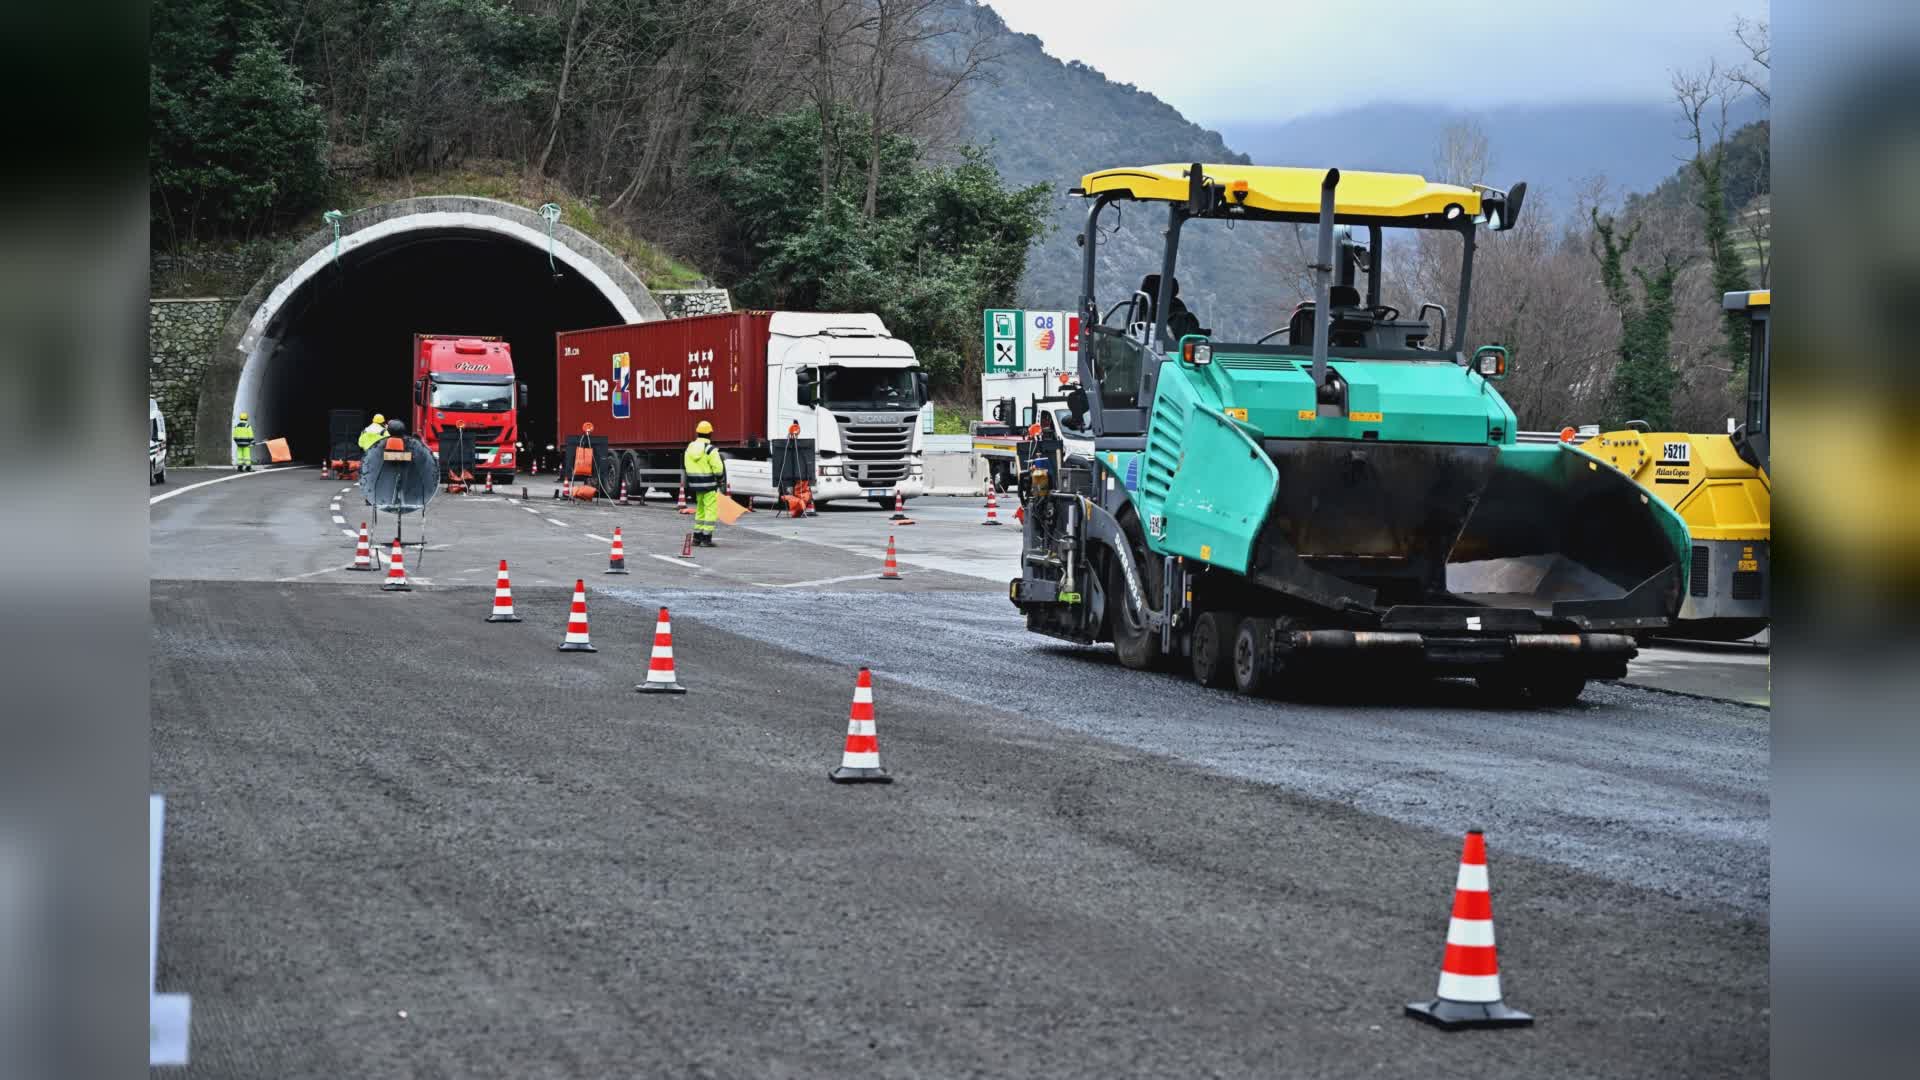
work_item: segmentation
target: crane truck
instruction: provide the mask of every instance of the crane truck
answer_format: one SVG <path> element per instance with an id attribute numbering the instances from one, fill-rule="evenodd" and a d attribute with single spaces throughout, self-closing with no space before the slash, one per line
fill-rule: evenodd
<path id="1" fill-rule="evenodd" d="M 1417 175 L 1177 162 L 1088 173 L 1071 192 L 1089 201 L 1082 240 L 1081 347 L 1064 438 L 1040 443 L 1020 482 L 1025 511 L 1019 573 L 1008 588 L 1030 631 L 1079 643 L 1110 642 L 1127 668 L 1185 667 L 1198 682 L 1255 695 L 1292 680 L 1379 685 L 1386 677 L 1474 676 L 1488 693 L 1516 703 L 1568 704 L 1594 679 L 1623 676 L 1638 633 L 1666 626 L 1686 589 L 1688 531 L 1679 517 L 1617 470 L 1567 444 L 1519 444 L 1515 414 L 1497 391 L 1509 357 L 1498 344 L 1469 348 L 1468 312 L 1477 232 L 1511 229 L 1524 204 L 1525 184 L 1502 190 L 1430 183 Z M 1242 228 L 1315 228 L 1314 298 L 1296 305 L 1287 324 L 1250 341 L 1213 334 L 1202 315 L 1172 301 L 1183 225 L 1221 220 Z M 1388 233 L 1458 243 L 1460 287 L 1452 309 L 1427 301 L 1409 319 L 1383 294 L 1383 238 Z M 1166 215 L 1160 263 L 1140 283 L 1103 298 L 1096 280 L 1103 211 L 1123 204 Z"/>

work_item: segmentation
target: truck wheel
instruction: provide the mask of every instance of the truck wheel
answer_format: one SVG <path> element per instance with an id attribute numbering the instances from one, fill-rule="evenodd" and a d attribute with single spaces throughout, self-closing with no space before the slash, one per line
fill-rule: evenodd
<path id="1" fill-rule="evenodd" d="M 1190 644 L 1192 673 L 1195 681 L 1206 687 L 1225 688 L 1233 678 L 1235 640 L 1239 627 L 1237 618 L 1229 612 L 1207 611 L 1201 613 L 1195 621 Z"/>
<path id="2" fill-rule="evenodd" d="M 1271 625 L 1269 620 L 1249 616 L 1241 621 L 1232 639 L 1231 671 L 1234 688 L 1241 694 L 1252 696 L 1263 693 L 1268 687 L 1271 677 L 1270 649 L 1271 639 Z"/>
<path id="3" fill-rule="evenodd" d="M 1109 558 L 1107 594 L 1115 606 L 1109 618 L 1117 657 L 1122 665 L 1133 670 L 1150 670 L 1160 666 L 1161 656 L 1159 636 L 1132 615 L 1127 606 L 1127 589 L 1117 558 Z"/>

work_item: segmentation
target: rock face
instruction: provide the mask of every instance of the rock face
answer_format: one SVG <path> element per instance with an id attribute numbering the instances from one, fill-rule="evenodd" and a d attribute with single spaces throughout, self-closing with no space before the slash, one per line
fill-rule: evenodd
<path id="1" fill-rule="evenodd" d="M 667 318 L 676 318 L 698 315 L 725 313 L 733 310 L 728 290 L 717 288 L 672 290 L 655 290 L 652 294 Z"/>
<path id="2" fill-rule="evenodd" d="M 239 301 L 232 296 L 182 299 L 151 299 L 150 304 L 149 368 L 150 395 L 157 401 L 169 429 L 169 465 L 193 465 L 196 428 L 201 382 L 226 319 Z"/>

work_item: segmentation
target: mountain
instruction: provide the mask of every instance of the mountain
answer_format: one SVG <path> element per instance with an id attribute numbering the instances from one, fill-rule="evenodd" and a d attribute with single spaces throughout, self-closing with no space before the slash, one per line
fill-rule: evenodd
<path id="1" fill-rule="evenodd" d="M 993 35 L 1001 57 L 984 79 L 968 89 L 967 140 L 988 146 L 1003 177 L 1018 184 L 1045 183 L 1054 193 L 1054 230 L 1031 250 L 1019 300 L 1025 307 L 1064 310 L 1076 307 L 1081 281 L 1081 252 L 1074 240 L 1085 224 L 1085 201 L 1065 194 L 1086 173 L 1110 167 L 1180 161 L 1247 163 L 1247 157 L 1232 150 L 1219 133 L 1190 122 L 1171 106 L 1136 86 L 1114 83 L 1090 66 L 1049 56 L 1036 36 L 1011 32 L 991 8 L 965 0 L 951 0 L 949 13 L 972 22 L 976 32 Z M 1191 265 L 1183 259 L 1179 277 L 1182 298 L 1212 329 L 1263 334 L 1282 300 L 1269 290 L 1260 290 L 1247 269 L 1273 274 L 1270 238 L 1219 229 Z M 1119 229 L 1101 241 L 1098 289 L 1103 310 L 1127 297 L 1145 274 L 1157 272 L 1164 215 L 1132 206 L 1122 211 Z M 1113 224 L 1113 211 L 1103 216 L 1103 226 Z"/>
<path id="2" fill-rule="evenodd" d="M 1372 104 L 1275 123 L 1241 123 L 1226 125 L 1225 138 L 1258 162 L 1328 164 L 1348 168 L 1432 174 L 1437 138 L 1452 123 L 1473 122 L 1487 135 L 1491 159 L 1489 182 L 1503 187 L 1520 179 L 1549 196 L 1556 210 L 1567 209 L 1577 184 L 1601 174 L 1615 191 L 1644 192 L 1659 184 L 1691 157 L 1691 144 L 1685 140 L 1677 107 L 1671 104 L 1586 104 L 1457 109 L 1415 105 Z M 1747 98 L 1730 112 L 1729 131 L 1744 127 L 1765 114 L 1758 102 Z"/>

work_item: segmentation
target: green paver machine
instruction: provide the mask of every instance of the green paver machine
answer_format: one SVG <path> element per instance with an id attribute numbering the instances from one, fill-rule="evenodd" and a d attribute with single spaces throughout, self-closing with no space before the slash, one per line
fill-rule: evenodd
<path id="1" fill-rule="evenodd" d="M 1518 444 L 1514 412 L 1494 389 L 1509 359 L 1501 346 L 1466 347 L 1476 232 L 1513 227 L 1526 185 L 1504 191 L 1430 183 L 1415 175 L 1230 165 L 1166 164 L 1091 173 L 1072 192 L 1090 200 L 1083 243 L 1082 342 L 1067 431 L 1026 464 L 1022 566 L 1009 591 L 1032 631 L 1079 643 L 1111 641 L 1127 667 L 1187 666 L 1200 682 L 1257 693 L 1275 680 L 1345 674 L 1473 675 L 1494 695 L 1543 704 L 1572 702 L 1591 678 L 1619 677 L 1635 651 L 1633 636 L 1674 618 L 1685 589 L 1687 532 L 1679 517 L 1617 470 L 1566 444 Z M 1249 343 L 1217 338 L 1179 298 L 1175 276 L 1184 224 L 1201 219 L 1248 227 L 1315 226 L 1314 299 L 1297 304 L 1287 324 Z M 1095 281 L 1102 211 L 1122 202 L 1164 204 L 1167 216 L 1161 265 L 1103 313 Z M 1459 286 L 1450 324 L 1443 305 L 1424 302 L 1413 319 L 1383 301 L 1383 239 L 1386 233 L 1460 243 Z"/>

